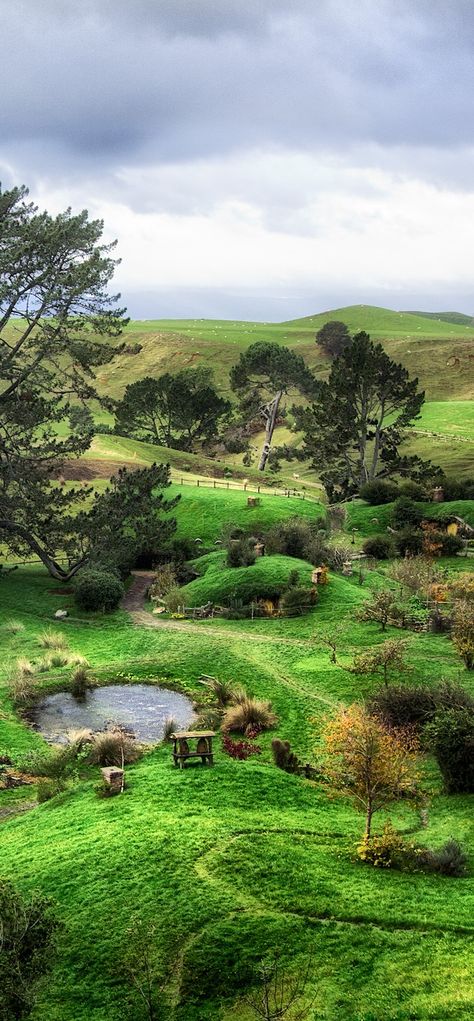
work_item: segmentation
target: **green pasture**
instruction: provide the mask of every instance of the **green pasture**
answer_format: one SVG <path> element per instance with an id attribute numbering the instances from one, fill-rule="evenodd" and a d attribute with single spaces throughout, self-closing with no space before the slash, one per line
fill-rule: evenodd
<path id="1" fill-rule="evenodd" d="M 390 503 L 382 505 L 371 506 L 359 499 L 355 499 L 347 504 L 347 528 L 357 528 L 360 535 L 364 537 L 385 532 L 390 523 L 394 504 Z M 430 518 L 441 518 L 453 515 L 463 518 L 468 524 L 474 527 L 474 500 L 459 500 L 457 501 L 447 501 L 438 504 L 430 502 L 418 504 L 423 514 Z"/>
<path id="2" fill-rule="evenodd" d="M 230 760 L 218 747 L 215 768 L 175 771 L 167 745 L 157 749 L 127 771 L 128 789 L 121 799 L 98 800 L 90 778 L 75 783 L 69 791 L 23 815 L 1 823 L 2 871 L 26 891 L 34 888 L 52 896 L 64 925 L 55 966 L 34 1014 L 34 1021 L 119 1021 L 127 993 L 120 965 L 136 915 L 157 923 L 156 950 L 162 966 L 171 1021 L 252 1021 L 241 996 L 254 980 L 254 963 L 278 946 L 289 972 L 310 952 L 314 962 L 311 983 L 316 1021 L 426 1021 L 471 1018 L 474 999 L 472 983 L 473 937 L 472 912 L 473 878 L 455 880 L 372 869 L 354 861 L 353 850 L 364 821 L 345 800 L 329 800 L 322 786 L 282 773 L 271 764 L 271 732 L 258 738 L 263 753 L 243 763 Z M 198 679 L 205 672 L 244 685 L 249 692 L 271 700 L 280 720 L 274 733 L 289 740 L 302 759 L 313 759 L 321 723 L 337 704 L 363 697 L 380 683 L 375 677 L 354 675 L 347 670 L 353 654 L 384 639 L 378 625 L 357 621 L 357 612 L 378 575 L 363 582 L 332 575 L 314 610 L 302 618 L 248 621 L 157 621 L 154 626 L 135 625 L 123 610 L 106 617 L 77 615 L 67 586 L 58 586 L 39 568 L 20 568 L 0 579 L 0 745 L 15 755 L 44 742 L 13 713 L 7 686 L 18 655 L 35 661 L 42 653 L 38 638 L 58 607 L 67 607 L 71 615 L 60 625 L 72 649 L 86 656 L 103 682 L 119 679 L 165 681 L 192 695 L 203 691 Z M 390 813 L 395 825 L 412 838 L 437 846 L 452 835 L 473 847 L 470 797 L 444 797 L 434 765 L 426 762 L 426 785 L 432 789 L 428 828 L 421 830 L 417 811 L 399 805 Z M 431 682 L 442 676 L 472 684 L 446 636 L 406 633 L 411 680 Z M 69 679 L 67 669 L 37 675 L 38 693 L 62 689 Z M 342 666 L 334 665 L 321 638 L 338 628 Z M 203 558 L 207 570 L 196 586 L 218 572 L 221 553 Z M 25 628 L 13 635 L 3 626 L 13 617 Z M 8 797 L 0 794 L 0 810 Z"/>
<path id="3" fill-rule="evenodd" d="M 360 305 L 347 307 L 283 323 L 270 323 L 211 320 L 152 320 L 131 322 L 124 332 L 124 339 L 132 345 L 137 342 L 143 346 L 139 353 L 120 355 L 98 371 L 98 381 L 103 392 L 116 397 L 120 396 L 128 383 L 147 375 L 155 376 L 165 371 L 175 371 L 204 363 L 213 369 L 222 392 L 229 392 L 228 375 L 231 367 L 250 344 L 263 340 L 284 344 L 298 351 L 318 375 L 326 375 L 331 362 L 315 344 L 315 334 L 326 321 L 337 319 L 346 322 L 351 332 L 366 329 L 375 340 L 380 340 L 391 357 L 403 363 L 413 376 L 418 376 L 430 400 L 463 400 L 472 396 L 472 362 L 469 357 L 474 335 L 474 327 L 371 306 Z"/>
<path id="4" fill-rule="evenodd" d="M 474 401 L 432 401 L 426 402 L 422 409 L 420 417 L 416 424 L 416 430 L 426 430 L 434 434 L 441 434 L 464 439 L 474 442 Z"/>

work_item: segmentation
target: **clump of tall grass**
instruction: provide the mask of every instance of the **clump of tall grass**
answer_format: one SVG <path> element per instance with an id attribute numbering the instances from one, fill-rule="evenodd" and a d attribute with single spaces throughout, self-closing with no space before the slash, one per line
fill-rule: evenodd
<path id="1" fill-rule="evenodd" d="M 122 728 L 116 725 L 104 731 L 93 734 L 88 756 L 88 761 L 91 765 L 106 766 L 115 766 L 121 768 L 126 764 L 134 763 L 140 759 L 143 753 L 141 746 L 136 742 L 135 738 Z"/>
<path id="2" fill-rule="evenodd" d="M 89 667 L 87 659 L 80 654 L 76 653 L 71 653 L 61 650 L 54 650 L 42 657 L 42 659 L 38 661 L 37 670 L 42 673 L 65 666 L 76 666 Z"/>
<path id="3" fill-rule="evenodd" d="M 67 731 L 66 735 L 69 745 L 75 746 L 79 752 L 81 751 L 85 745 L 92 743 L 93 737 L 93 733 L 91 729 L 87 728 L 79 728 L 75 729 L 71 729 Z"/>
<path id="4" fill-rule="evenodd" d="M 16 634 L 25 631 L 25 626 L 22 622 L 12 618 L 7 620 L 3 626 L 3 630 L 11 634 Z"/>
<path id="5" fill-rule="evenodd" d="M 231 705 L 225 710 L 222 721 L 222 731 L 226 733 L 233 731 L 243 734 L 256 733 L 270 729 L 276 725 L 278 719 L 269 701 L 256 699 L 251 696 L 246 695 L 237 702 Z"/>
<path id="6" fill-rule="evenodd" d="M 219 707 L 223 709 L 236 701 L 239 689 L 235 689 L 231 682 L 208 676 L 202 676 L 199 681 L 206 686 L 212 693 L 216 699 Z"/>
<path id="7" fill-rule="evenodd" d="M 179 728 L 177 721 L 172 717 L 170 716 L 165 719 L 163 729 L 163 741 L 165 742 L 170 741 L 172 734 L 176 732 Z"/>
<path id="8" fill-rule="evenodd" d="M 16 663 L 18 674 L 24 676 L 28 676 L 32 677 L 36 673 L 35 668 L 32 662 L 26 657 L 19 657 Z"/>
<path id="9" fill-rule="evenodd" d="M 44 648 L 47 648 L 55 650 L 65 650 L 69 648 L 69 643 L 67 638 L 63 633 L 55 631 L 51 629 L 46 630 L 40 635 L 38 640 L 40 645 Z"/>
<path id="10" fill-rule="evenodd" d="M 27 673 L 19 672 L 13 676 L 10 682 L 10 694 L 14 707 L 21 712 L 28 710 L 34 702 L 35 691 L 33 683 L 33 675 Z"/>
<path id="11" fill-rule="evenodd" d="M 79 700 L 85 698 L 88 690 L 95 686 L 95 680 L 89 675 L 88 665 L 81 664 L 76 666 L 71 675 L 71 692 L 74 698 Z"/>

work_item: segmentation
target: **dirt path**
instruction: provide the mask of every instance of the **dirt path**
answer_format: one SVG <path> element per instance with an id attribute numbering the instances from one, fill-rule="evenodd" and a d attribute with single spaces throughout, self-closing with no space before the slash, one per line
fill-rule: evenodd
<path id="1" fill-rule="evenodd" d="M 153 619 L 150 614 L 143 610 L 143 606 L 146 592 L 154 577 L 154 571 L 133 571 L 133 579 L 121 602 L 121 607 L 132 614 L 134 618 L 137 611 L 142 611 L 144 617 L 150 617 L 153 622 Z"/>

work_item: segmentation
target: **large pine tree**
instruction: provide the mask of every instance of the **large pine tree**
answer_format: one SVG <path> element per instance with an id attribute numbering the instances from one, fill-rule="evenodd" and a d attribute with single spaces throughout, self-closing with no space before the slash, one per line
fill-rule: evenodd
<path id="1" fill-rule="evenodd" d="M 430 465 L 416 457 L 401 456 L 399 450 L 405 431 L 418 417 L 424 401 L 424 392 L 419 390 L 417 379 L 410 380 L 406 368 L 390 359 L 380 344 L 374 344 L 365 331 L 354 336 L 352 344 L 333 363 L 328 381 L 317 383 L 317 400 L 308 408 L 295 410 L 298 425 L 304 432 L 304 456 L 310 458 L 322 477 L 330 495 L 335 492 L 341 495 L 356 492 L 365 483 L 377 477 L 388 477 L 396 473 L 419 477 L 433 470 Z"/>
<path id="2" fill-rule="evenodd" d="M 94 368 L 109 361 L 120 348 L 116 342 L 126 322 L 125 310 L 117 306 L 119 295 L 110 295 L 108 289 L 117 262 L 112 255 L 114 244 L 102 243 L 103 223 L 89 219 L 86 210 L 74 216 L 70 209 L 54 217 L 45 212 L 41 213 L 28 201 L 26 188 L 0 192 L 0 540 L 14 555 L 37 554 L 54 577 L 69 578 L 101 544 L 97 522 L 105 520 L 97 497 L 92 513 L 80 509 L 90 495 L 83 488 L 67 489 L 58 486 L 57 478 L 64 460 L 82 454 L 90 444 L 94 426 L 88 408 L 91 398 L 97 398 L 94 382 Z M 129 517 L 129 495 L 134 486 L 129 473 L 121 482 L 112 504 L 115 517 L 114 535 L 121 535 Z M 161 468 L 143 473 L 139 488 L 151 494 L 154 485 L 167 485 L 168 473 Z M 60 553 L 67 559 L 60 564 Z"/>

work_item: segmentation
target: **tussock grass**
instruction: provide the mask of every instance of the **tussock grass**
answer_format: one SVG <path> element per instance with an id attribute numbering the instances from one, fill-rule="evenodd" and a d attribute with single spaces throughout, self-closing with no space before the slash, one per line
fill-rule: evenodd
<path id="1" fill-rule="evenodd" d="M 120 768 L 125 764 L 136 763 L 143 756 L 143 750 L 133 737 L 128 734 L 121 728 L 111 728 L 105 731 L 93 734 L 90 749 L 88 755 L 88 760 L 91 765 L 106 766 L 115 766 Z"/>
<path id="2" fill-rule="evenodd" d="M 65 650 L 69 648 L 69 643 L 67 637 L 62 633 L 50 629 L 46 630 L 40 635 L 38 640 L 41 647 L 56 650 Z"/>
<path id="3" fill-rule="evenodd" d="M 250 729 L 261 731 L 270 729 L 277 724 L 278 718 L 273 709 L 270 701 L 256 699 L 250 696 L 245 696 L 237 703 L 228 707 L 224 714 L 222 722 L 222 732 L 227 733 L 233 731 L 244 734 Z"/>
<path id="4" fill-rule="evenodd" d="M 25 676 L 34 676 L 35 672 L 35 668 L 32 662 L 26 657 L 19 657 L 16 662 L 18 674 Z"/>
<path id="5" fill-rule="evenodd" d="M 7 620 L 1 629 L 12 635 L 25 631 L 25 625 L 20 621 L 13 618 Z"/>

